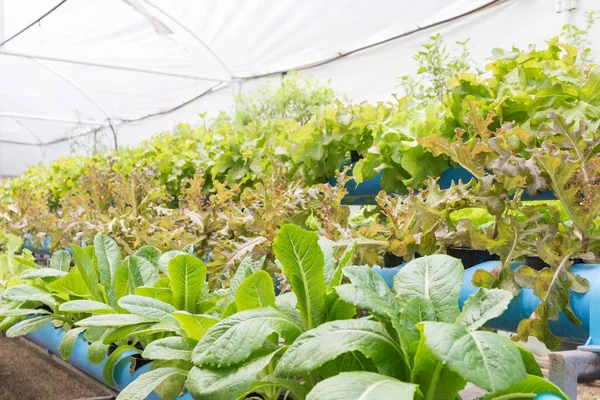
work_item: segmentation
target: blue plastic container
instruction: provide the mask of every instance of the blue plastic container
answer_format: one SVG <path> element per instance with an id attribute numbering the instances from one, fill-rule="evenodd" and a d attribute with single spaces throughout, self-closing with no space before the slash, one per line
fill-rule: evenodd
<path id="1" fill-rule="evenodd" d="M 557 395 L 552 393 L 543 393 L 538 395 L 533 399 L 536 400 L 563 400 L 563 397 Z"/>
<path id="2" fill-rule="evenodd" d="M 353 181 L 346 182 L 345 188 L 348 193 L 343 200 L 343 204 L 356 205 L 369 205 L 376 204 L 375 199 L 378 193 L 382 190 L 381 185 L 382 171 L 373 178 L 365 180 L 358 185 Z M 334 178 L 330 178 L 329 182 L 332 186 L 336 185 L 338 181 Z M 351 169 L 349 173 L 351 176 Z"/>
<path id="3" fill-rule="evenodd" d="M 90 344 L 83 337 L 82 333 L 77 339 L 71 356 L 68 360 L 69 363 L 99 381 L 105 383 L 102 375 L 102 371 L 108 357 L 105 357 L 101 364 L 95 365 L 89 362 L 87 355 Z"/>
<path id="4" fill-rule="evenodd" d="M 600 264 L 576 264 L 571 266 L 571 270 L 580 276 L 587 279 L 591 286 L 587 293 L 581 294 L 570 291 L 571 306 L 576 316 L 583 322 L 579 327 L 571 323 L 563 313 L 559 313 L 559 320 L 550 323 L 550 328 L 554 335 L 579 342 L 584 342 L 594 335 L 592 321 L 599 318 L 596 308 L 600 308 Z M 488 322 L 487 327 L 509 331 L 516 331 L 519 322 L 524 319 L 529 318 L 536 308 L 540 301 L 534 294 L 532 289 L 523 289 L 511 302 L 504 314 Z M 499 261 L 490 261 L 478 265 L 466 270 L 464 277 L 459 300 L 461 307 L 468 297 L 479 289 L 471 283 L 473 275 L 477 269 L 484 269 L 489 271 L 498 265 Z M 513 262 L 513 271 L 521 264 Z"/>
<path id="5" fill-rule="evenodd" d="M 393 286 L 393 277 L 397 274 L 404 264 L 399 264 L 401 265 L 391 268 L 382 268 L 378 266 L 373 266 L 373 270 L 375 271 L 382 276 L 389 287 L 392 288 Z"/>
<path id="6" fill-rule="evenodd" d="M 591 286 L 587 293 L 582 294 L 571 291 L 570 296 L 571 306 L 576 316 L 583 322 L 579 327 L 571 323 L 563 313 L 559 313 L 559 319 L 550 323 L 550 328 L 554 335 L 581 343 L 585 342 L 590 338 L 600 338 L 600 323 L 600 264 L 576 264 L 571 266 L 571 270 L 580 276 L 587 279 Z M 486 327 L 502 330 L 515 332 L 521 320 L 529 318 L 536 308 L 540 301 L 534 294 L 532 289 L 522 289 L 519 295 L 513 298 L 506 311 L 500 316 L 487 322 Z M 489 271 L 499 265 L 500 261 L 488 261 L 465 270 L 463 278 L 463 285 L 460 290 L 459 303 L 461 308 L 470 295 L 474 294 L 479 288 L 473 285 L 472 280 L 474 274 L 479 268 Z M 372 267 L 377 272 L 383 276 L 387 284 L 392 288 L 393 278 L 402 267 L 403 264 L 394 268 L 388 268 Z M 513 271 L 524 263 L 514 262 L 512 266 Z M 594 326 L 593 321 L 597 321 Z"/>
<path id="7" fill-rule="evenodd" d="M 131 363 L 131 357 L 137 353 L 132 350 L 123 353 L 123 355 L 120 359 L 115 365 L 113 376 L 115 383 L 114 389 L 121 391 L 140 375 L 142 373 L 137 373 L 139 370 L 132 374 L 130 371 Z"/>
<path id="8" fill-rule="evenodd" d="M 365 180 L 358 185 L 353 181 L 348 182 L 345 187 L 348 193 L 344 199 L 344 204 L 361 205 L 375 204 L 374 197 L 382 190 L 381 183 L 383 172 L 381 172 L 371 179 Z M 467 182 L 473 178 L 473 175 L 462 167 L 451 167 L 448 170 L 444 171 L 439 178 L 438 183 L 442 189 L 450 188 L 452 182 L 457 182 L 460 180 Z M 332 178 L 328 182 L 332 185 L 336 185 L 336 179 Z M 405 192 L 398 194 L 407 194 Z M 349 173 L 351 176 L 351 169 Z"/>
<path id="9" fill-rule="evenodd" d="M 88 341 L 84 339 L 83 334 L 80 334 L 75 343 L 71 357 L 67 360 L 70 364 L 106 385 L 106 383 L 103 378 L 102 371 L 108 357 L 107 355 L 102 363 L 98 365 L 91 364 L 87 357 L 88 350 L 90 345 Z M 113 372 L 113 377 L 115 381 L 115 390 L 121 391 L 140 375 L 151 370 L 151 363 L 146 364 L 139 368 L 133 373 L 130 372 L 131 364 L 131 356 L 137 353 L 134 351 L 128 351 L 123 353 L 115 365 Z M 58 348 L 65 333 L 62 328 L 56 328 L 50 323 L 25 336 L 55 355 L 60 356 Z M 191 395 L 187 392 L 183 395 L 177 399 L 192 400 Z M 146 400 L 160 400 L 160 397 L 153 393 Z"/>
<path id="10" fill-rule="evenodd" d="M 51 353 L 59 356 L 58 348 L 62 339 L 64 335 L 64 330 L 61 328 L 55 328 L 50 322 L 35 331 L 26 335 L 26 337 L 34 342 L 39 345 L 47 349 Z"/>
<path id="11" fill-rule="evenodd" d="M 344 204 L 355 205 L 365 205 L 376 204 L 374 197 L 382 190 L 381 183 L 383 172 L 381 172 L 371 179 L 365 180 L 358 185 L 353 181 L 348 182 L 345 186 L 348 193 L 344 199 Z M 442 190 L 449 188 L 453 182 L 458 183 L 460 179 L 464 183 L 468 182 L 474 177 L 470 172 L 459 166 L 458 167 L 450 166 L 447 170 L 442 173 L 438 181 L 438 184 Z M 552 191 L 548 190 L 533 197 L 523 193 L 522 200 L 552 200 L 556 199 Z M 331 185 L 335 185 L 337 181 L 334 177 L 328 180 Z M 351 169 L 348 174 L 351 175 L 352 171 Z M 401 193 L 396 192 L 400 194 L 406 194 L 406 192 Z"/>

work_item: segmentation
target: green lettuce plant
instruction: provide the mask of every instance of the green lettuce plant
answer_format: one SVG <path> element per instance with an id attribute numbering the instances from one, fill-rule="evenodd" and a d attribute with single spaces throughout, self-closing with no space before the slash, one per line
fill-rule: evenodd
<path id="1" fill-rule="evenodd" d="M 490 399 L 498 395 L 533 396 L 546 390 L 567 398 L 555 387 L 541 378 L 541 373 L 531 354 L 504 337 L 478 329 L 487 321 L 502 314 L 512 297 L 510 292 L 498 289 L 481 289 L 468 300 L 461 311 L 458 306 L 458 294 L 462 281 L 463 267 L 458 260 L 442 255 L 419 258 L 406 265 L 395 278 L 393 291 L 389 289 L 382 277 L 368 267 L 347 266 L 353 247 L 349 248 L 337 263 L 320 248 L 317 235 L 287 224 L 280 231 L 272 247 L 293 291 L 276 297 L 267 279 L 248 281 L 253 290 L 238 291 L 237 313 L 223 319 L 208 330 L 193 349 L 165 342 L 158 358 L 192 360 L 192 369 L 168 367 L 143 375 L 120 394 L 120 398 L 143 398 L 165 379 L 175 376 L 187 376 L 185 386 L 196 399 L 242 399 L 250 393 L 260 394 L 264 399 L 277 399 L 282 391 L 292 393 L 297 399 L 336 398 L 375 398 L 396 389 L 398 398 L 455 399 L 468 381 L 488 391 Z M 369 311 L 369 317 L 357 317 L 357 310 Z M 351 283 L 342 284 L 342 275 L 347 276 Z"/>

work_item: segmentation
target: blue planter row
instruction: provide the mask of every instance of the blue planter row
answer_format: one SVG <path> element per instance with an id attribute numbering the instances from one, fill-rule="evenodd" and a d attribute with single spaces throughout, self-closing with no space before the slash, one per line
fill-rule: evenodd
<path id="1" fill-rule="evenodd" d="M 589 281 L 590 285 L 589 291 L 583 294 L 570 291 L 570 302 L 573 312 L 583 322 L 579 327 L 569 321 L 563 313 L 559 313 L 559 319 L 550 323 L 550 328 L 554 335 L 579 342 L 585 342 L 594 337 L 600 339 L 598 328 L 593 325 L 600 323 L 600 264 L 576 264 L 570 267 L 573 272 Z M 541 301 L 534 294 L 532 289 L 523 289 L 510 303 L 505 313 L 489 322 L 488 327 L 508 331 L 516 331 L 519 322 L 524 319 L 529 318 Z M 498 260 L 480 264 L 465 271 L 463 286 L 460 293 L 460 303 L 461 307 L 468 297 L 479 289 L 472 284 L 472 277 L 477 269 L 483 269 L 489 272 L 499 264 Z M 516 269 L 521 263 L 513 263 L 511 268 Z"/>
<path id="2" fill-rule="evenodd" d="M 89 362 L 87 358 L 87 353 L 89 344 L 80 334 L 74 347 L 73 352 L 68 361 L 69 363 L 106 385 L 102 375 L 102 370 L 107 358 L 99 365 L 94 365 Z M 116 364 L 114 370 L 114 378 L 116 385 L 113 389 L 121 391 L 143 373 L 150 371 L 151 363 L 146 364 L 138 369 L 133 373 L 130 372 L 131 358 L 136 353 L 132 351 L 124 353 Z M 55 328 L 52 324 L 48 324 L 27 335 L 28 338 L 59 357 L 58 347 L 65 331 L 61 328 Z M 541 394 L 534 399 L 537 400 L 550 400 L 561 399 L 558 396 L 551 394 Z M 186 400 L 194 400 L 187 390 L 184 395 L 178 397 L 177 399 Z M 162 400 L 156 394 L 152 393 L 146 400 Z M 399 271 L 399 266 L 395 269 L 380 270 L 384 273 L 392 270 Z"/>
<path id="3" fill-rule="evenodd" d="M 382 190 L 381 183 L 382 171 L 373 178 L 362 182 L 357 186 L 353 180 L 344 185 L 348 193 L 344 199 L 344 204 L 355 205 L 367 205 L 376 204 L 374 197 Z M 438 181 L 440 188 L 445 189 L 449 188 L 452 183 L 456 183 L 460 180 L 465 183 L 472 179 L 473 175 L 462 167 L 451 167 L 442 173 Z M 551 190 L 547 190 L 542 193 L 532 197 L 525 193 L 522 198 L 524 200 L 554 200 L 555 197 Z M 332 185 L 336 184 L 335 178 L 331 178 L 328 182 Z M 348 172 L 351 176 L 351 171 Z"/>
<path id="4" fill-rule="evenodd" d="M 574 313 L 583 323 L 579 326 L 572 324 L 563 313 L 559 313 L 559 319 L 550 323 L 550 328 L 554 335 L 579 342 L 588 342 L 588 344 L 597 344 L 600 340 L 600 299 L 600 264 L 576 264 L 570 267 L 573 272 L 588 280 L 590 284 L 589 292 L 582 294 L 570 291 L 570 302 Z M 541 301 L 534 294 L 532 289 L 523 289 L 518 296 L 514 297 L 507 309 L 502 315 L 488 322 L 487 327 L 501 330 L 515 332 L 521 320 L 529 318 Z M 499 265 L 499 261 L 488 261 L 465 270 L 459 301 L 461 307 L 468 298 L 479 289 L 472 284 L 473 274 L 479 269 L 490 271 Z M 382 275 L 388 285 L 392 287 L 393 278 L 403 266 L 401 265 L 394 268 L 386 268 L 374 267 L 375 271 Z M 523 263 L 512 263 L 513 270 Z"/>
<path id="5" fill-rule="evenodd" d="M 83 334 L 80 334 L 73 349 L 72 355 L 67 361 L 75 367 L 108 386 L 104 380 L 102 375 L 102 371 L 108 357 L 107 355 L 101 364 L 97 365 L 90 363 L 87 357 L 88 349 L 90 344 L 83 338 Z M 121 391 L 143 373 L 150 371 L 151 363 L 146 364 L 130 373 L 131 361 L 131 357 L 136 353 L 133 351 L 128 351 L 123 354 L 116 364 L 114 370 L 113 375 L 116 385 L 113 389 Z M 60 357 L 58 350 L 61 341 L 65 333 L 62 328 L 56 328 L 50 323 L 27 335 L 30 340 L 45 348 L 51 353 Z M 178 397 L 178 399 L 185 400 L 192 400 L 192 396 L 187 392 L 183 395 Z M 153 393 L 146 400 L 160 400 L 160 397 Z"/>

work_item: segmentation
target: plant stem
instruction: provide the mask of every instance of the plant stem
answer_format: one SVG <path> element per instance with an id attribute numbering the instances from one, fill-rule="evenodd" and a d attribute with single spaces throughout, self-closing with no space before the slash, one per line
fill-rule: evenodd
<path id="1" fill-rule="evenodd" d="M 435 389 L 440 378 L 441 373 L 443 366 L 443 365 L 440 361 L 436 366 L 431 378 L 430 384 L 427 393 L 425 397 L 425 400 L 435 400 L 434 396 L 435 396 L 436 391 Z"/>
<path id="2" fill-rule="evenodd" d="M 537 394 L 533 393 L 511 393 L 509 394 L 504 395 L 496 397 L 495 396 L 495 400 L 505 400 L 514 399 L 533 398 L 537 397 Z"/>

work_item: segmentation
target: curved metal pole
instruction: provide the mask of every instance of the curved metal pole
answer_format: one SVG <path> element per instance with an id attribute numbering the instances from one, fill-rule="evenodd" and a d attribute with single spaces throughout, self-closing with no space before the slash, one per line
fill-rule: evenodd
<path id="1" fill-rule="evenodd" d="M 230 80 L 234 75 L 231 70 L 225 62 L 207 42 L 200 37 L 194 32 L 189 28 L 174 17 L 158 6 L 153 3 L 149 0 L 139 0 L 149 5 L 168 18 L 194 38 L 208 51 L 210 52 L 225 70 L 229 74 Z"/>
<path id="2" fill-rule="evenodd" d="M 94 62 L 83 60 L 49 56 L 37 54 L 25 53 L 10 51 L 0 51 L 0 56 L 9 56 L 51 61 L 101 68 L 150 74 L 189 79 L 213 81 L 218 82 L 229 81 L 231 78 L 225 78 L 205 76 L 171 72 L 162 70 L 157 70 L 119 65 L 106 63 Z"/>
<path id="3" fill-rule="evenodd" d="M 111 121 L 111 117 L 107 111 L 85 91 L 83 89 L 68 78 L 53 68 L 44 64 L 37 60 L 31 59 L 33 62 L 52 73 L 59 78 L 65 82 L 81 94 L 101 112 L 103 113 L 111 129 L 113 136 L 115 146 L 115 150 L 118 148 L 116 131 Z"/>
<path id="4" fill-rule="evenodd" d="M 29 133 L 37 140 L 39 145 L 43 145 L 43 142 L 35 132 L 25 125 L 25 124 L 15 117 L 12 117 L 13 120 L 22 127 Z"/>
<path id="5" fill-rule="evenodd" d="M 99 122 L 80 120 L 68 118 L 55 117 L 51 117 L 39 115 L 31 114 L 10 112 L 0 111 L 0 117 L 4 117 L 13 118 L 37 120 L 43 121 L 60 122 L 78 124 L 96 126 L 109 126 L 109 124 L 105 122 Z"/>

